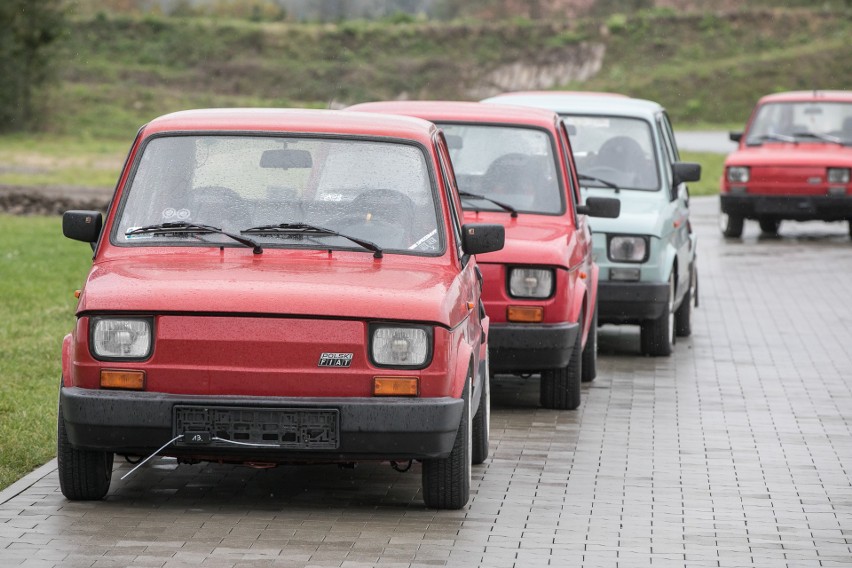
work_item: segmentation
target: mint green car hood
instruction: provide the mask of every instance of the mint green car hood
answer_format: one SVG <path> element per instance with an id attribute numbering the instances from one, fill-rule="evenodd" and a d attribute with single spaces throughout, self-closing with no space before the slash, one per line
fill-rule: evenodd
<path id="1" fill-rule="evenodd" d="M 606 197 L 619 199 L 621 203 L 621 209 L 619 217 L 614 219 L 591 217 L 589 221 L 592 233 L 612 233 L 646 235 L 662 237 L 665 230 L 671 231 L 673 221 L 667 217 L 671 211 L 664 193 L 659 191 L 622 190 L 616 194 L 614 190 L 607 188 L 584 188 L 580 191 L 584 200 L 589 197 Z"/>

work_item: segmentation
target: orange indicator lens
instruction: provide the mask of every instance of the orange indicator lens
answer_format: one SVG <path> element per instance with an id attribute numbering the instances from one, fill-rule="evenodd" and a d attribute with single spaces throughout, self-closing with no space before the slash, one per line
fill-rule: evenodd
<path id="1" fill-rule="evenodd" d="M 374 381 L 373 392 L 374 396 L 418 396 L 419 392 L 419 377 L 374 377 Z"/>
<path id="2" fill-rule="evenodd" d="M 507 317 L 508 321 L 513 322 L 538 323 L 543 321 L 543 307 L 515 306 L 509 306 L 507 310 Z"/>
<path id="3" fill-rule="evenodd" d="M 145 376 L 144 371 L 114 370 L 101 370 L 100 379 L 100 386 L 103 388 L 108 388 L 132 390 L 144 390 Z"/>

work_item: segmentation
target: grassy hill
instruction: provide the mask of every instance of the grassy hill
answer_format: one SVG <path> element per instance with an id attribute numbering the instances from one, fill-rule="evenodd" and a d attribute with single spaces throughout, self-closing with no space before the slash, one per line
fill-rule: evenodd
<path id="1" fill-rule="evenodd" d="M 581 43 L 605 46 L 601 70 L 591 80 L 552 87 L 619 91 L 660 101 L 669 108 L 675 122 L 741 124 L 757 97 L 767 92 L 797 88 L 848 88 L 849 62 L 852 58 L 852 12 L 843 10 L 761 9 L 727 14 L 678 15 L 669 10 L 644 11 L 632 16 L 616 14 L 605 21 L 539 22 L 516 20 L 499 23 L 457 21 L 400 23 L 352 21 L 335 24 L 260 23 L 189 18 L 99 16 L 73 21 L 62 63 L 62 82 L 51 97 L 47 128 L 57 133 L 128 139 L 142 123 L 164 112 L 199 106 L 325 106 L 399 97 L 466 99 L 494 70 L 513 64 L 544 66 L 570 56 Z"/>

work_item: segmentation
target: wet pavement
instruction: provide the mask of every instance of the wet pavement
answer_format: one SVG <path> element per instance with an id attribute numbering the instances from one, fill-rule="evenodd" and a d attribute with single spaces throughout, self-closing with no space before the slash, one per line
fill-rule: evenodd
<path id="1" fill-rule="evenodd" d="M 583 403 L 576 412 L 538 409 L 537 381 L 502 376 L 494 383 L 490 458 L 474 470 L 470 505 L 461 512 L 425 510 L 420 497 L 420 466 L 400 474 L 384 464 L 365 464 L 351 470 L 327 466 L 284 467 L 268 470 L 212 465 L 179 465 L 159 458 L 126 480 L 118 479 L 132 467 L 118 460 L 111 490 L 103 502 L 70 502 L 62 498 L 53 461 L 0 494 L 0 566 L 212 566 L 406 566 L 627 566 L 752 566 L 783 567 L 852 566 L 852 245 L 846 224 L 783 223 L 780 238 L 760 239 L 756 223 L 748 223 L 742 240 L 724 241 L 717 230 L 717 199 L 693 199 L 693 224 L 699 235 L 700 306 L 695 313 L 692 338 L 679 340 L 672 358 L 639 357 L 638 327 L 601 327 L 598 379 L 583 388 Z"/>

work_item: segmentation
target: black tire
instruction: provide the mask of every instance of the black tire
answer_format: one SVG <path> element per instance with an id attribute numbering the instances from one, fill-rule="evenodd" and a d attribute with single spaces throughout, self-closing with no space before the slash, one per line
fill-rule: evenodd
<path id="1" fill-rule="evenodd" d="M 540 403 L 544 408 L 562 410 L 575 410 L 581 403 L 582 355 L 582 338 L 580 329 L 577 334 L 568 365 L 563 368 L 546 370 L 541 372 L 540 395 Z"/>
<path id="2" fill-rule="evenodd" d="M 730 238 L 738 238 L 742 236 L 744 221 L 743 217 L 734 215 L 725 214 L 723 213 L 720 217 L 720 227 L 724 236 Z"/>
<path id="3" fill-rule="evenodd" d="M 110 484 L 114 457 L 114 453 L 74 449 L 68 439 L 61 408 L 58 413 L 58 430 L 57 445 L 58 471 L 61 491 L 68 500 L 100 500 L 107 494 Z"/>
<path id="4" fill-rule="evenodd" d="M 848 227 L 850 238 L 852 238 L 852 220 L 851 218 L 848 222 Z"/>
<path id="5" fill-rule="evenodd" d="M 490 371 L 488 359 L 486 357 L 486 370 L 485 375 L 480 379 L 482 391 L 477 411 L 473 418 L 472 425 L 472 465 L 479 465 L 484 463 L 489 454 L 490 420 Z"/>
<path id="6" fill-rule="evenodd" d="M 449 456 L 442 458 L 424 460 L 422 466 L 422 488 L 425 505 L 429 508 L 438 509 L 461 509 L 466 505 L 469 499 L 471 474 L 471 438 L 472 428 L 470 390 L 470 380 L 468 379 L 463 392 L 464 408 L 453 448 Z"/>
<path id="7" fill-rule="evenodd" d="M 758 220 L 760 228 L 763 234 L 774 236 L 778 235 L 778 231 L 780 224 L 780 220 L 776 219 L 766 218 L 762 218 Z"/>
<path id="8" fill-rule="evenodd" d="M 674 273 L 670 276 L 667 303 L 667 310 L 657 319 L 642 322 L 640 329 L 640 346 L 642 354 L 653 356 L 667 356 L 671 355 L 675 341 L 675 333 L 673 301 L 674 293 Z"/>
<path id="9" fill-rule="evenodd" d="M 694 300 L 696 287 L 696 272 L 691 268 L 690 275 L 689 286 L 678 309 L 675 311 L 674 318 L 675 332 L 677 337 L 687 337 L 691 335 L 691 322 L 693 310 L 695 304 Z"/>
<path id="10" fill-rule="evenodd" d="M 582 374 L 581 378 L 582 382 L 592 382 L 596 377 L 597 342 L 598 328 L 598 310 L 596 304 L 593 314 L 593 316 L 588 335 L 586 345 L 582 353 Z"/>

